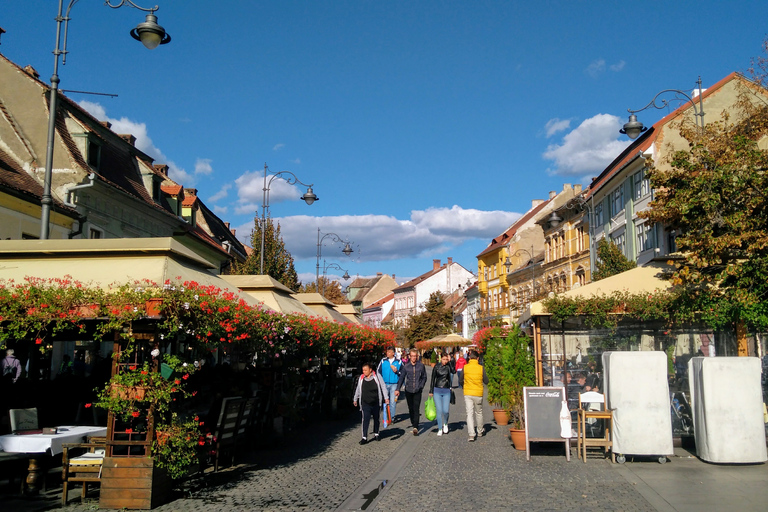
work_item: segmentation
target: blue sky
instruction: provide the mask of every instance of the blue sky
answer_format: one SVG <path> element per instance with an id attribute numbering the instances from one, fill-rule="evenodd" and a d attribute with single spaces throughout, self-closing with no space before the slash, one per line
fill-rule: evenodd
<path id="1" fill-rule="evenodd" d="M 260 203 L 264 163 L 272 173 L 287 170 L 313 186 L 321 200 L 309 207 L 297 198 L 305 191 L 273 181 L 269 203 L 304 282 L 315 278 L 317 228 L 351 240 L 356 251 L 348 260 L 334 244 L 323 246 L 322 257 L 355 275 L 396 274 L 398 282 L 430 270 L 433 259 L 452 258 L 476 273 L 476 255 L 537 199 L 567 183 L 589 183 L 628 143 L 618 132 L 630 108 L 639 109 L 664 88 L 691 90 L 700 74 L 706 88 L 733 71 L 745 71 L 760 51 L 768 29 L 768 1 L 721 2 L 440 1 L 222 2 L 159 0 L 158 21 L 172 36 L 172 43 L 149 52 L 127 34 L 144 16 L 128 6 L 111 11 L 99 0 L 85 0 L 74 5 L 71 16 L 67 64 L 59 69 L 62 89 L 118 94 L 117 98 L 69 93 L 98 117 L 112 121 L 114 131 L 137 135 L 137 145 L 161 163 L 171 164 L 173 178 L 187 187 L 195 187 L 204 202 L 247 238 Z M 47 82 L 53 69 L 57 0 L 4 0 L 0 12 L 0 52 L 21 66 L 31 64 Z M 648 126 L 666 113 L 648 109 L 638 116 Z"/>

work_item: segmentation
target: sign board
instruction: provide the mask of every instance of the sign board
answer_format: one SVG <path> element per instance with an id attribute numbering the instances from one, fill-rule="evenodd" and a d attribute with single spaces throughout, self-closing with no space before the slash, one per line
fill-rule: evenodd
<path id="1" fill-rule="evenodd" d="M 560 416 L 563 402 L 566 398 L 565 387 L 524 387 L 525 424 L 526 436 L 526 458 L 530 461 L 530 442 L 544 441 L 549 442 L 565 442 L 566 458 L 570 461 L 570 440 L 561 437 Z"/>

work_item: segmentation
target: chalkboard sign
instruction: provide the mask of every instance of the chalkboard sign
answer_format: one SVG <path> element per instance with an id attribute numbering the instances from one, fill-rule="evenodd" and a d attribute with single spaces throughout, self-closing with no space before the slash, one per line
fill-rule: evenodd
<path id="1" fill-rule="evenodd" d="M 525 422 L 526 428 L 526 457 L 530 461 L 530 442 L 542 441 L 555 442 L 564 442 L 566 446 L 566 458 L 570 461 L 570 447 L 569 440 L 561 437 L 560 417 L 562 402 L 566 399 L 565 388 L 561 387 L 524 387 Z"/>

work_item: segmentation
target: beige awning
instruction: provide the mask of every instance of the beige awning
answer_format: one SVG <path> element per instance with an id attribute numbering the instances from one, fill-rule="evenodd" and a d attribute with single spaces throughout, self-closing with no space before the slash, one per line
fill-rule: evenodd
<path id="1" fill-rule="evenodd" d="M 665 290 L 671 287 L 671 282 L 663 277 L 673 271 L 674 267 L 663 261 L 652 260 L 647 265 L 635 268 L 613 276 L 559 294 L 566 297 L 586 297 L 610 295 L 618 291 L 627 292 L 632 294 L 649 293 L 659 290 Z M 534 316 L 549 315 L 541 300 L 531 304 L 529 309 L 523 313 L 517 323 L 525 322 Z"/>
<path id="2" fill-rule="evenodd" d="M 251 305 L 260 304 L 257 300 L 239 290 L 216 275 L 216 266 L 173 238 L 99 239 L 11 240 L 0 241 L 0 279 L 22 282 L 25 277 L 50 278 L 60 278 L 68 276 L 89 286 L 105 289 L 146 280 L 161 286 L 168 280 L 174 283 L 181 281 L 194 281 L 201 285 L 212 286 L 231 292 Z"/>
<path id="3" fill-rule="evenodd" d="M 310 308 L 315 312 L 315 316 L 319 316 L 327 319 L 333 321 L 345 323 L 353 323 L 352 321 L 334 308 L 334 304 L 326 299 L 320 293 L 298 293 L 294 295 L 297 299 Z"/>
<path id="4" fill-rule="evenodd" d="M 220 277 L 233 286 L 235 286 L 253 298 L 263 303 L 276 311 L 288 314 L 302 314 L 310 316 L 318 316 L 318 313 L 297 299 L 296 299 L 291 290 L 270 276 L 266 275 L 223 275 Z"/>
<path id="5" fill-rule="evenodd" d="M 334 309 L 346 317 L 351 323 L 361 324 L 360 318 L 352 304 L 339 304 L 334 306 Z"/>

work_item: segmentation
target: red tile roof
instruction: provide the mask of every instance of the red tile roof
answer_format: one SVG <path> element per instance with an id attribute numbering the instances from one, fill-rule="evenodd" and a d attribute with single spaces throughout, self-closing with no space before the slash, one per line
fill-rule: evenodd
<path id="1" fill-rule="evenodd" d="M 172 195 L 179 195 L 182 191 L 184 186 L 180 185 L 168 185 L 164 184 L 162 185 L 161 186 L 161 191 L 167 194 Z"/>
<path id="2" fill-rule="evenodd" d="M 366 310 L 373 308 L 382 307 L 385 303 L 394 299 L 394 292 L 391 292 L 386 295 L 380 299 L 370 304 L 368 307 L 364 308 Z"/>

